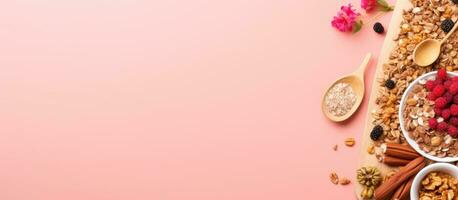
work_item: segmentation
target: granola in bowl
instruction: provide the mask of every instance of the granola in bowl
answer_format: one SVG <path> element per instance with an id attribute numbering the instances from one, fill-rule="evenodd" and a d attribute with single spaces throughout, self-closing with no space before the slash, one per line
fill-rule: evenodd
<path id="1" fill-rule="evenodd" d="M 408 143 L 418 152 L 429 159 L 442 162 L 450 162 L 458 160 L 458 142 L 456 138 L 456 126 L 451 124 L 450 120 L 455 117 L 448 113 L 436 113 L 443 111 L 450 112 L 448 108 L 444 108 L 438 109 L 436 101 L 437 97 L 432 97 L 433 92 L 428 89 L 428 83 L 433 82 L 436 78 L 437 72 L 430 72 L 418 78 L 409 85 L 402 97 L 399 108 L 399 115 L 401 130 Z M 454 73 L 448 72 L 449 77 L 458 76 L 458 74 Z M 446 91 L 438 91 L 445 95 Z M 448 106 L 454 102 L 447 102 Z"/>
<path id="2" fill-rule="evenodd" d="M 457 184 L 458 186 L 458 181 L 454 177 L 447 173 L 441 172 L 436 172 L 436 171 L 428 174 L 421 182 L 420 190 L 419 195 L 419 200 L 445 199 L 456 199 L 454 198 L 458 191 Z"/>

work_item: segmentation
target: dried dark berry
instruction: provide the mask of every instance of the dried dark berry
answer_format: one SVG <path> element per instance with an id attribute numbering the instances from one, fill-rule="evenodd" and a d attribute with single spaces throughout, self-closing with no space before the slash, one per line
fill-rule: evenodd
<path id="1" fill-rule="evenodd" d="M 453 3 L 458 4 L 458 0 L 452 0 Z"/>
<path id="2" fill-rule="evenodd" d="M 447 19 L 443 20 L 441 24 L 441 28 L 444 32 L 448 33 L 453 27 L 454 26 L 454 22 L 450 19 Z"/>
<path id="3" fill-rule="evenodd" d="M 383 127 L 379 125 L 376 125 L 372 130 L 370 134 L 370 138 L 374 141 L 377 141 L 383 134 Z"/>
<path id="4" fill-rule="evenodd" d="M 392 80 L 390 79 L 385 82 L 385 87 L 386 87 L 391 90 L 392 89 L 394 89 L 396 85 L 396 83 Z"/>
<path id="5" fill-rule="evenodd" d="M 374 24 L 373 29 L 375 32 L 380 34 L 384 32 L 384 28 L 382 24 L 378 22 Z"/>

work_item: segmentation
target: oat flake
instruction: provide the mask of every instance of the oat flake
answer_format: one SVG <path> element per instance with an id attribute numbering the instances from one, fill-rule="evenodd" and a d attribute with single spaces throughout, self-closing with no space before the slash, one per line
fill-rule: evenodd
<path id="1" fill-rule="evenodd" d="M 346 83 L 338 83 L 333 86 L 326 95 L 325 102 L 328 112 L 335 116 L 342 116 L 348 113 L 356 103 L 357 97 L 350 84 Z"/>

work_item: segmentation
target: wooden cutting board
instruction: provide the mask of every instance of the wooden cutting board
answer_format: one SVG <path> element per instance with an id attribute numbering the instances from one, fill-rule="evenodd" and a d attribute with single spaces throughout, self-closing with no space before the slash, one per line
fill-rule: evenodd
<path id="1" fill-rule="evenodd" d="M 391 168 L 377 161 L 374 155 L 367 154 L 367 149 L 372 143 L 370 137 L 370 133 L 373 126 L 371 122 L 372 119 L 371 112 L 375 107 L 375 102 L 380 85 L 377 81 L 379 78 L 383 76 L 383 64 L 389 61 L 389 56 L 395 46 L 395 41 L 392 40 L 399 33 L 400 29 L 400 25 L 402 21 L 402 15 L 403 11 L 412 7 L 412 5 L 409 0 L 398 0 L 395 5 L 392 18 L 387 31 L 386 37 L 379 57 L 371 91 L 365 128 L 362 136 L 361 143 L 360 155 L 359 159 L 358 168 L 365 166 L 375 166 L 381 170 L 383 174 L 386 174 Z M 358 199 L 361 199 L 360 194 L 363 189 L 359 183 L 355 179 L 355 189 Z"/>

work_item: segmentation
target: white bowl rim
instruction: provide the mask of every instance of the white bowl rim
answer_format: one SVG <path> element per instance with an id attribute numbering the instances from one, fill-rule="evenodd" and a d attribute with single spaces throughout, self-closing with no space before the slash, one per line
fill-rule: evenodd
<path id="1" fill-rule="evenodd" d="M 437 74 L 437 71 L 434 71 L 424 74 L 416 79 L 411 83 L 409 85 L 405 90 L 401 99 L 398 112 L 398 117 L 400 125 L 401 131 L 409 145 L 413 148 L 419 153 L 423 156 L 431 160 L 439 162 L 453 162 L 458 161 L 458 156 L 456 157 L 448 157 L 440 158 L 429 154 L 420 149 L 419 145 L 412 139 L 409 136 L 409 134 L 407 130 L 405 130 L 404 125 L 404 118 L 402 115 L 402 111 L 404 110 L 406 98 L 408 93 L 411 91 L 414 85 L 418 84 L 419 80 L 426 79 L 431 76 Z M 458 73 L 452 72 L 447 72 L 447 75 L 452 76 L 458 76 Z"/>
<path id="2" fill-rule="evenodd" d="M 447 173 L 448 173 L 457 179 L 458 179 L 458 167 L 449 163 L 434 163 L 425 167 L 418 172 L 415 176 L 412 185 L 410 189 L 410 199 L 414 199 L 418 198 L 418 195 L 419 185 L 422 180 L 429 172 L 438 171 L 444 171 L 444 169 L 445 169 L 456 172 L 453 174 L 446 172 Z"/>

